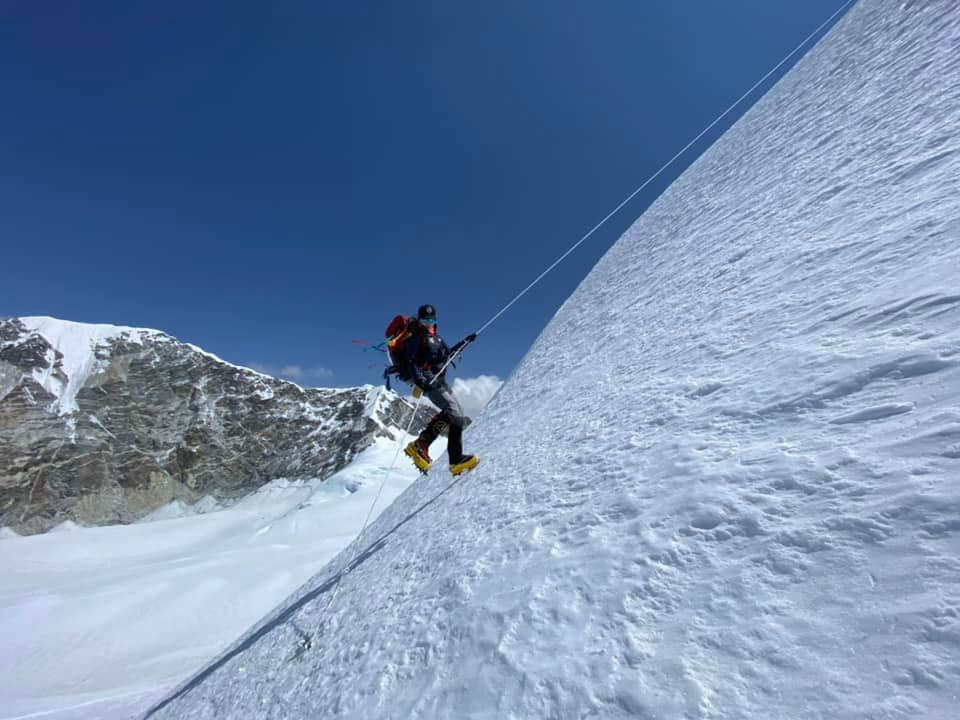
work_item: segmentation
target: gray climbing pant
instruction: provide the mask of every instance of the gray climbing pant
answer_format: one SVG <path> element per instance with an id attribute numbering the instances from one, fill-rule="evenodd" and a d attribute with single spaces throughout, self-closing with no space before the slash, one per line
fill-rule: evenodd
<path id="1" fill-rule="evenodd" d="M 459 462 L 463 456 L 462 447 L 462 434 L 466 421 L 461 407 L 447 384 L 442 380 L 425 389 L 424 393 L 441 411 L 434 416 L 420 435 L 420 440 L 428 447 L 437 438 L 445 424 L 448 428 L 448 454 L 451 465 Z"/>

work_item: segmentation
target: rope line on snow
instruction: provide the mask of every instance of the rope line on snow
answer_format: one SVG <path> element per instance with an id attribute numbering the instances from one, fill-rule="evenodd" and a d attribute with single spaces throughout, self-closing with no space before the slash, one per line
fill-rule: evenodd
<path id="1" fill-rule="evenodd" d="M 548 274 L 606 223 L 692 146 L 716 125 L 806 44 L 839 14 L 853 4 L 857 0 L 848 0 L 756 82 L 734 102 L 622 201 L 575 243 L 555 260 L 531 282 L 477 330 L 475 336 L 481 334 Z M 452 358 L 443 364 L 438 375 L 446 369 Z"/>
<path id="2" fill-rule="evenodd" d="M 369 522 L 374 508 L 379 499 L 383 489 L 393 470 L 404 442 L 409 435 L 423 397 L 422 394 L 418 396 L 409 421 L 403 435 L 400 439 L 392 461 L 367 514 L 360 532 L 361 534 L 366 528 Z"/>
<path id="3" fill-rule="evenodd" d="M 384 477 L 372 502 L 360 531 L 357 533 L 354 544 L 361 539 L 368 525 L 374 509 L 384 488 L 394 469 L 405 440 L 409 435 L 422 400 L 422 393 L 417 398 L 412 410 L 410 419 L 404 432 L 401 436 L 391 463 Z M 357 555 L 356 547 L 348 562 L 343 565 L 341 570 L 337 575 L 337 581 L 326 605 L 325 611 L 331 607 L 339 591 L 342 578 L 349 570 Z M 304 650 L 310 649 L 322 624 L 318 623 L 317 627 L 310 636 L 302 644 Z"/>
<path id="4" fill-rule="evenodd" d="M 577 241 L 554 261 L 531 282 L 477 330 L 475 336 L 480 335 L 556 267 L 605 224 L 682 155 L 725 117 L 835 18 L 842 12 L 854 4 L 857 0 L 847 0 L 840 7 L 822 23 L 691 140 Z M 363 525 L 355 539 L 360 539 L 367 527 L 373 511 L 394 468 L 405 439 L 409 435 L 423 395 L 418 397 L 406 429 L 399 442 L 393 459 L 370 507 Z M 435 376 L 439 378 L 451 362 L 470 343 L 467 342 L 447 359 Z M 325 609 L 329 610 L 337 596 L 344 571 L 340 572 L 333 591 Z M 317 629 L 303 644 L 304 650 L 311 648 L 319 629 L 319 623 Z M 357 556 L 356 549 L 350 559 L 343 567 L 347 572 Z"/>

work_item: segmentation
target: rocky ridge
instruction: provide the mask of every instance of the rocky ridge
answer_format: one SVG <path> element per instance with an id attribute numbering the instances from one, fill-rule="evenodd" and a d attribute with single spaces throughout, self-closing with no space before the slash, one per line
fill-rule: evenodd
<path id="1" fill-rule="evenodd" d="M 278 478 L 324 478 L 339 470 L 378 436 L 394 437 L 408 423 L 412 406 L 395 394 L 372 386 L 342 389 L 309 389 L 231 364 L 160 331 L 66 322 L 49 318 L 0 319 L 0 525 L 24 534 L 43 532 L 65 521 L 94 525 L 131 522 L 176 499 L 189 505 L 207 496 L 221 502 L 237 499 Z"/>

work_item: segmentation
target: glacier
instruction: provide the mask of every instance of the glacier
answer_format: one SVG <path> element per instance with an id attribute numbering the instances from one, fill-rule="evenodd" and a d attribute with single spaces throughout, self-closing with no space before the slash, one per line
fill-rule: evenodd
<path id="1" fill-rule="evenodd" d="M 147 718 L 832 718 L 956 718 L 960 691 L 960 161 L 960 18 L 955 3 L 860 0 L 814 49 L 669 188 L 607 253 L 560 309 L 468 435 L 468 448 L 482 457 L 481 467 L 458 482 L 436 471 L 412 485 L 345 551 L 220 656 L 146 713 Z"/>

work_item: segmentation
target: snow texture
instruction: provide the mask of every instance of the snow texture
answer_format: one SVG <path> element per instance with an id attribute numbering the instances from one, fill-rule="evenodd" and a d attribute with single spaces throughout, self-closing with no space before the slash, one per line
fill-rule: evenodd
<path id="1" fill-rule="evenodd" d="M 467 433 L 467 449 L 483 458 L 477 470 L 454 483 L 441 466 L 411 486 L 353 545 L 206 668 L 148 713 L 151 718 L 228 718 L 705 718 L 953 719 L 960 708 L 960 199 L 960 15 L 953 1 L 862 0 L 785 78 L 686 172 L 612 248 L 558 312 L 519 367 Z"/>
<path id="2" fill-rule="evenodd" d="M 46 534 L 22 537 L 5 528 L 0 533 L 0 719 L 41 718 L 48 720 L 127 718 L 142 711 L 165 690 L 196 670 L 324 565 L 357 535 L 395 453 L 396 443 L 383 438 L 327 481 L 309 483 L 273 482 L 226 510 L 219 510 L 212 501 L 188 507 L 173 502 L 135 525 L 89 528 L 66 522 Z M 383 509 L 418 475 L 414 469 L 403 466 L 393 472 L 373 513 Z"/>

